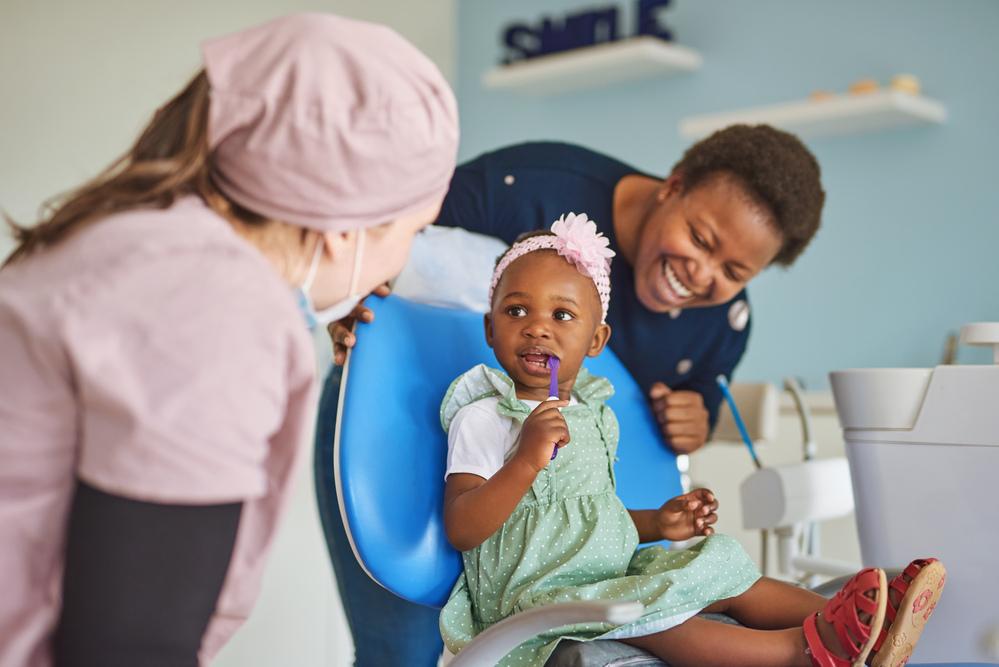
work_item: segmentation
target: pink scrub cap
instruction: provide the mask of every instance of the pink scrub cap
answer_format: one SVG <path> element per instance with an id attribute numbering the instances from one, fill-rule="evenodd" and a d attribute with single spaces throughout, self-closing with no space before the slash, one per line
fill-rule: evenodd
<path id="1" fill-rule="evenodd" d="M 210 88 L 209 145 L 213 152 L 213 176 L 218 187 L 233 201 L 259 214 L 320 231 L 339 231 L 369 227 L 424 209 L 444 196 L 455 166 L 459 132 L 456 103 L 448 83 L 427 57 L 388 27 L 324 14 L 308 13 L 287 16 L 244 31 L 207 41 L 202 47 Z"/>

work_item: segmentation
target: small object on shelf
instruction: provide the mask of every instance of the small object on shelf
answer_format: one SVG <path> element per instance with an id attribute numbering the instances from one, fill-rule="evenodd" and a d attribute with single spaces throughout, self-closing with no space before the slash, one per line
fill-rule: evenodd
<path id="1" fill-rule="evenodd" d="M 915 95 L 888 89 L 860 95 L 837 95 L 818 103 L 805 99 L 785 103 L 718 113 L 705 114 L 682 118 L 679 124 L 680 136 L 694 141 L 733 124 L 767 124 L 809 138 L 834 135 L 846 135 L 918 124 L 944 123 L 948 111 L 939 101 L 920 95 Z"/>
<path id="2" fill-rule="evenodd" d="M 834 98 L 835 94 L 827 90 L 815 90 L 809 94 L 809 99 L 816 102 L 828 100 Z"/>
<path id="3" fill-rule="evenodd" d="M 945 346 L 943 355 L 939 365 L 953 365 L 956 363 L 958 344 L 959 340 L 958 335 L 953 332 L 949 332 L 945 340 Z"/>
<path id="4" fill-rule="evenodd" d="M 890 89 L 915 95 L 918 95 L 921 91 L 921 84 L 919 79 L 915 75 L 902 73 L 893 77 L 890 83 Z"/>
<path id="5" fill-rule="evenodd" d="M 861 79 L 851 84 L 848 90 L 850 94 L 855 95 L 866 94 L 876 92 L 879 90 L 879 85 L 876 80 L 867 78 L 869 79 Z"/>

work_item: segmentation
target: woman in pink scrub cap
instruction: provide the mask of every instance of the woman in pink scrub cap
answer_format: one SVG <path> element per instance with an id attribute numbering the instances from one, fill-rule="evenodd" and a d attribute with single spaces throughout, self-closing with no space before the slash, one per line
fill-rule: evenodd
<path id="1" fill-rule="evenodd" d="M 0 275 L 0 665 L 206 665 L 249 614 L 313 405 L 314 361 L 306 326 L 340 319 L 366 294 L 401 270 L 414 234 L 436 217 L 454 167 L 458 136 L 456 105 L 447 83 L 426 57 L 388 28 L 326 15 L 303 13 L 205 43 L 203 70 L 155 115 L 130 151 L 101 175 L 58 201 L 40 225 L 14 228 L 18 244 Z"/>

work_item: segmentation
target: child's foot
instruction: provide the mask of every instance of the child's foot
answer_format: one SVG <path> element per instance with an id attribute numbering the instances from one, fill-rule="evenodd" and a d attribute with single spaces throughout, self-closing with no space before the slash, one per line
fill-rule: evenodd
<path id="1" fill-rule="evenodd" d="M 882 630 L 874 645 L 869 663 L 873 667 L 900 667 L 908 661 L 922 632 L 940 597 L 946 580 L 946 571 L 943 565 L 935 558 L 913 560 L 889 585 L 889 601 Z"/>
<path id="2" fill-rule="evenodd" d="M 803 627 L 806 643 L 814 667 L 862 667 L 881 633 L 885 618 L 888 599 L 888 589 L 884 571 L 877 568 L 868 568 L 855 575 L 825 606 L 822 611 L 807 618 Z"/>

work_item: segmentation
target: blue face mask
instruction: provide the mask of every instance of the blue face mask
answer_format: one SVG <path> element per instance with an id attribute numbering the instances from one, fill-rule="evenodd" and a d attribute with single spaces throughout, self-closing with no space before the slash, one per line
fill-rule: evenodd
<path id="1" fill-rule="evenodd" d="M 351 281 L 348 296 L 320 311 L 316 311 L 309 294 L 318 270 L 325 241 L 320 237 L 307 275 L 302 285 L 295 289 L 299 307 L 306 322 L 307 326 L 310 330 L 319 325 L 326 327 L 329 323 L 342 319 L 351 313 L 364 296 L 357 292 L 365 237 L 365 229 L 358 230 Z"/>

